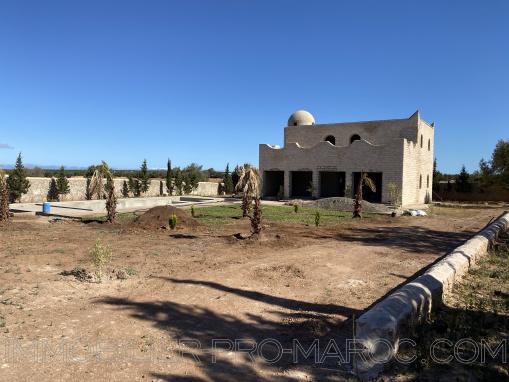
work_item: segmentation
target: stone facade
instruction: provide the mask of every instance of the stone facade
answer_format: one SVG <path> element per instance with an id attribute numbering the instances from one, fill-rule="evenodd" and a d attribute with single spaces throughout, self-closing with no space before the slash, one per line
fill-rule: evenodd
<path id="1" fill-rule="evenodd" d="M 310 182 L 308 189 L 312 197 L 337 196 L 353 196 L 358 181 L 353 180 L 361 171 L 370 173 L 377 183 L 377 191 L 370 196 L 377 202 L 391 202 L 390 187 L 395 187 L 401 194 L 401 205 L 416 205 L 431 201 L 434 141 L 434 124 L 429 124 L 421 119 L 419 112 L 414 113 L 410 118 L 361 122 L 325 124 L 315 124 L 312 116 L 306 112 L 297 112 L 290 117 L 288 125 L 284 130 L 284 147 L 262 144 L 259 148 L 259 165 L 263 183 L 263 197 L 273 197 L 277 188 L 281 186 L 285 198 L 298 197 L 303 195 L 296 195 L 296 188 L 302 194 L 304 188 L 298 181 Z"/>
<path id="2" fill-rule="evenodd" d="M 30 187 L 27 194 L 23 195 L 21 199 L 21 203 L 26 203 L 43 202 L 47 200 L 47 196 L 51 179 L 42 177 L 29 177 Z M 68 179 L 70 188 L 70 193 L 66 195 L 61 196 L 61 201 L 74 201 L 85 200 L 86 190 L 86 178 L 82 177 L 73 177 Z M 210 182 L 199 182 L 198 188 L 191 193 L 192 195 L 207 196 L 218 196 L 218 183 Z M 152 179 L 148 191 L 141 196 L 160 196 L 160 182 L 162 182 L 164 194 L 166 191 L 166 183 L 164 179 Z M 127 181 L 127 178 L 114 178 L 116 194 L 118 197 L 122 197 L 121 192 L 124 181 Z"/>

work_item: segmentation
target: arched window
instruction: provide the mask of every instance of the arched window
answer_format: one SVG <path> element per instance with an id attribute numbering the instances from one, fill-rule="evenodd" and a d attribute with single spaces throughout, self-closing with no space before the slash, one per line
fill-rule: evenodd
<path id="1" fill-rule="evenodd" d="M 420 147 L 423 148 L 423 136 L 421 133 L 420 140 Z"/>
<path id="2" fill-rule="evenodd" d="M 427 188 L 429 188 L 429 173 L 427 176 Z"/>
<path id="3" fill-rule="evenodd" d="M 419 177 L 419 189 L 422 189 L 422 174 L 420 174 Z"/>
<path id="4" fill-rule="evenodd" d="M 428 151 L 430 151 L 431 146 L 431 142 L 429 138 L 428 140 Z"/>
<path id="5" fill-rule="evenodd" d="M 359 135 L 357 134 L 355 134 L 351 136 L 350 140 L 350 144 L 354 143 L 353 142 L 361 139 Z"/>
<path id="6" fill-rule="evenodd" d="M 331 135 L 328 136 L 323 140 L 329 142 L 333 145 L 335 145 L 335 137 Z"/>

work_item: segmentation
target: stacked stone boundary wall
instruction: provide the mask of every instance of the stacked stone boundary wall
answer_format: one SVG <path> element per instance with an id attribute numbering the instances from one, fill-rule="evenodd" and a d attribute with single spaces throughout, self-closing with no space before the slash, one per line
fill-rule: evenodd
<path id="1" fill-rule="evenodd" d="M 30 187 L 27 194 L 23 195 L 21 199 L 21 203 L 33 203 L 46 201 L 51 178 L 39 177 L 27 177 L 30 183 Z M 68 179 L 70 188 L 70 194 L 60 196 L 60 201 L 77 201 L 86 199 L 86 178 L 82 177 L 73 177 Z M 191 195 L 202 196 L 218 196 L 219 184 L 212 182 L 199 182 L 197 189 L 192 192 Z M 164 179 L 152 179 L 148 191 L 140 196 L 147 197 L 160 196 L 161 181 L 164 195 L 166 192 L 166 183 Z M 122 197 L 121 193 L 123 184 L 128 178 L 115 178 L 114 182 L 117 197 Z"/>
<path id="2" fill-rule="evenodd" d="M 361 344 L 365 354 L 356 355 L 354 369 L 359 377 L 363 380 L 369 380 L 377 377 L 383 370 L 384 365 L 394 357 L 398 350 L 399 340 L 431 313 L 431 311 L 442 303 L 444 293 L 450 290 L 454 282 L 467 272 L 470 267 L 481 257 L 487 254 L 489 247 L 501 232 L 509 229 L 509 212 L 505 212 L 500 217 L 462 245 L 458 247 L 430 268 L 423 274 L 401 287 L 378 303 L 358 318 L 355 323 L 356 340 Z"/>

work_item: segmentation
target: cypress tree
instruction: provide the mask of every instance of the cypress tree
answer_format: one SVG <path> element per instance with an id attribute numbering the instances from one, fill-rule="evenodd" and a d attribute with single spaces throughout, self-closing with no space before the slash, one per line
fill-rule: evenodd
<path id="1" fill-rule="evenodd" d="M 456 180 L 456 190 L 459 192 L 470 192 L 471 190 L 470 176 L 468 172 L 467 172 L 465 167 L 463 164 L 461 171 Z"/>
<path id="2" fill-rule="evenodd" d="M 135 197 L 139 197 L 141 192 L 140 189 L 140 182 L 138 179 L 134 178 L 131 176 L 129 176 L 128 179 L 128 186 L 129 190 L 133 195 Z"/>
<path id="3" fill-rule="evenodd" d="M 127 181 L 124 180 L 123 183 L 122 191 L 122 195 L 124 198 L 128 198 L 129 196 L 129 189 Z"/>
<path id="4" fill-rule="evenodd" d="M 233 190 L 235 191 L 236 190 L 239 179 L 239 173 L 240 169 L 238 165 L 236 165 L 232 174 L 231 174 L 233 186 Z"/>
<path id="5" fill-rule="evenodd" d="M 70 189 L 68 180 L 65 175 L 65 171 L 63 166 L 61 166 L 59 171 L 58 176 L 56 183 L 57 188 L 59 196 L 60 195 L 65 195 L 69 193 Z"/>
<path id="6" fill-rule="evenodd" d="M 47 195 L 47 200 L 51 202 L 52 201 L 59 201 L 59 192 L 57 182 L 54 178 L 51 178 Z"/>
<path id="7" fill-rule="evenodd" d="M 142 164 L 140 170 L 139 176 L 140 188 L 140 193 L 146 193 L 149 189 L 150 181 L 148 171 L 147 163 L 146 159 L 145 159 Z"/>
<path id="8" fill-rule="evenodd" d="M 225 171 L 223 178 L 224 185 L 226 194 L 232 194 L 234 189 L 233 181 L 232 176 L 229 170 L 229 163 L 227 163 Z"/>
<path id="9" fill-rule="evenodd" d="M 21 153 L 19 153 L 14 170 L 11 173 L 7 180 L 7 182 L 10 194 L 10 200 L 14 202 L 15 201 L 20 201 L 23 194 L 27 193 L 30 186 L 30 182 L 28 180 L 26 176 L 26 171 L 22 162 L 22 158 Z"/>
<path id="10" fill-rule="evenodd" d="M 171 161 L 169 158 L 167 164 L 166 180 L 166 184 L 168 195 L 173 195 L 173 187 L 172 180 L 173 174 L 171 165 Z"/>
<path id="11" fill-rule="evenodd" d="M 183 177 L 181 169 L 177 167 L 175 170 L 175 175 L 174 182 L 175 190 L 178 195 L 182 195 L 183 193 Z"/>

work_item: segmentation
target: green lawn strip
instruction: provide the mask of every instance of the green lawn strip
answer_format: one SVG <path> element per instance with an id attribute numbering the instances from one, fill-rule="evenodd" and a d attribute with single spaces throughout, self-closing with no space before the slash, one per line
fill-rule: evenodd
<path id="1" fill-rule="evenodd" d="M 135 219 L 137 215 L 133 212 L 127 212 L 123 213 L 117 213 L 116 216 L 116 221 L 119 222 L 127 222 L 131 221 Z M 102 216 L 94 216 L 86 217 L 82 218 L 82 222 L 86 223 L 95 222 L 104 222 L 107 220 L 105 215 L 100 215 Z"/>
<path id="2" fill-rule="evenodd" d="M 262 205 L 263 218 L 268 221 L 275 221 L 302 224 L 314 225 L 315 214 L 317 209 L 313 208 L 301 207 L 297 213 L 294 212 L 293 206 L 288 206 Z M 242 217 L 242 212 L 239 204 L 234 205 L 228 205 L 205 207 L 195 207 L 195 217 L 201 222 L 208 224 L 224 224 L 231 223 Z M 351 213 L 327 210 L 323 209 L 318 209 L 321 216 L 320 225 L 334 225 L 342 222 L 351 220 Z M 365 217 L 370 217 L 367 213 Z"/>

